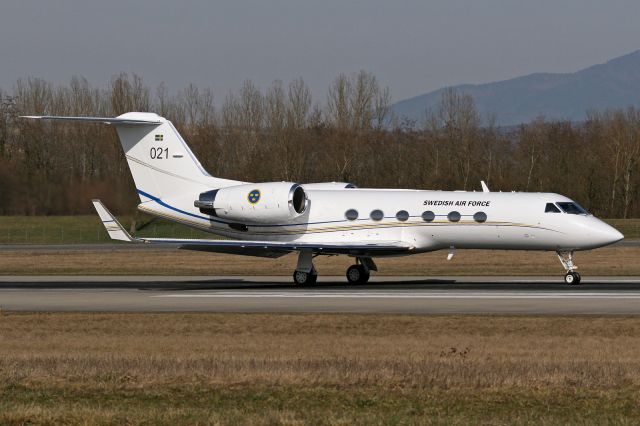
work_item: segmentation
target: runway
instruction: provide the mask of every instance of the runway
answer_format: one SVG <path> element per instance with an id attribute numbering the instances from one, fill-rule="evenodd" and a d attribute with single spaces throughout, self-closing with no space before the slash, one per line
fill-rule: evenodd
<path id="1" fill-rule="evenodd" d="M 304 288 L 292 286 L 289 277 L 242 277 L 68 276 L 45 276 L 41 277 L 5 276 L 0 278 L 0 308 L 4 311 L 102 311 L 137 312 L 201 311 L 212 312 L 282 312 L 293 313 L 316 312 L 370 313 L 457 314 L 487 313 L 492 314 L 640 314 L 640 277 L 585 277 L 581 286 L 571 287 L 564 284 L 561 277 L 374 277 L 366 286 L 347 286 L 343 277 L 322 277 L 316 286 Z"/>

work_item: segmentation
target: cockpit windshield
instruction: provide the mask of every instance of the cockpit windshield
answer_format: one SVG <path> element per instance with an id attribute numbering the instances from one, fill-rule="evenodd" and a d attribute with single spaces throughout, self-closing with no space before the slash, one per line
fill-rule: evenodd
<path id="1" fill-rule="evenodd" d="M 545 209 L 545 213 L 561 213 L 560 209 L 554 204 L 552 203 L 547 203 Z"/>
<path id="2" fill-rule="evenodd" d="M 566 213 L 570 214 L 583 215 L 587 215 L 588 213 L 585 209 L 578 204 L 574 202 L 557 202 L 556 204 Z"/>

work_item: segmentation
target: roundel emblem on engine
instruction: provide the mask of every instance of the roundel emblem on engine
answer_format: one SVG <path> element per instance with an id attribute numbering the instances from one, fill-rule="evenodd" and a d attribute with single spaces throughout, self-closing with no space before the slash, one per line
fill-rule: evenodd
<path id="1" fill-rule="evenodd" d="M 260 190 L 259 190 L 256 189 L 249 192 L 247 198 L 249 202 L 249 203 L 254 204 L 258 203 L 260 199 L 261 195 Z"/>

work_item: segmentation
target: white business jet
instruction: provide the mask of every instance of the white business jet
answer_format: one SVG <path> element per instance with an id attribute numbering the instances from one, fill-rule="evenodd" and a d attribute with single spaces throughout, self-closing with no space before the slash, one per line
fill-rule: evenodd
<path id="1" fill-rule="evenodd" d="M 323 183 L 301 184 L 290 182 L 251 183 L 214 177 L 206 172 L 170 121 L 153 113 L 130 112 L 114 118 L 88 117 L 27 116 L 36 119 L 98 122 L 115 125 L 141 201 L 138 207 L 140 211 L 231 239 L 133 238 L 99 200 L 92 201 L 111 238 L 128 242 L 171 245 L 184 249 L 276 258 L 292 252 L 299 253 L 293 279 L 297 285 L 314 284 L 318 276 L 312 260 L 318 255 L 348 255 L 356 260 L 345 273 L 349 284 L 367 283 L 371 271 L 377 271 L 374 257 L 400 256 L 448 249 L 448 259 L 452 258 L 456 249 L 555 250 L 566 271 L 565 282 L 572 285 L 580 284 L 580 276 L 573 261 L 574 251 L 593 249 L 614 243 L 624 238 L 620 232 L 593 216 L 571 199 L 554 193 L 491 192 L 483 182 L 483 192 L 382 189 L 362 189 L 348 183 Z"/>

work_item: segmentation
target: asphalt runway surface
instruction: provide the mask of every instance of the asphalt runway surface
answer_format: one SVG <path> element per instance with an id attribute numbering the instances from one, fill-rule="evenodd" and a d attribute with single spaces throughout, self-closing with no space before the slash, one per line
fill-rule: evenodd
<path id="1" fill-rule="evenodd" d="M 343 277 L 320 277 L 316 286 L 299 288 L 293 285 L 290 277 L 207 277 L 105 276 L 0 276 L 0 308 L 5 311 L 96 311 L 155 312 L 185 311 L 228 312 L 341 312 L 345 313 L 488 314 L 640 314 L 640 277 L 584 277 L 581 286 L 567 286 L 560 277 L 375 277 L 367 285 L 349 286 Z"/>

